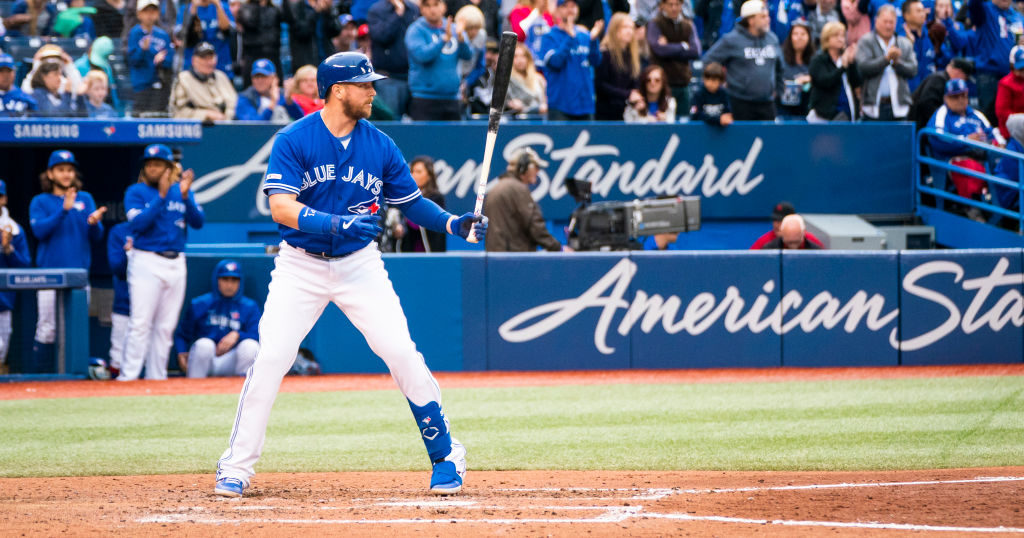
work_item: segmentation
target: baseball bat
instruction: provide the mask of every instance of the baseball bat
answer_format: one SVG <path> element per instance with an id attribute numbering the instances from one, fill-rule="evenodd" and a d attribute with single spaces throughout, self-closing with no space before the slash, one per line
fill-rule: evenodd
<path id="1" fill-rule="evenodd" d="M 489 114 L 488 129 L 485 146 L 484 156 L 476 189 L 476 198 L 474 214 L 478 216 L 482 215 L 484 196 L 488 180 L 491 161 L 496 141 L 497 134 L 505 103 L 517 41 L 516 33 L 511 32 L 504 32 L 500 38 L 499 55 L 496 66 L 493 90 Z M 473 243 L 478 242 L 472 229 L 466 241 Z"/>

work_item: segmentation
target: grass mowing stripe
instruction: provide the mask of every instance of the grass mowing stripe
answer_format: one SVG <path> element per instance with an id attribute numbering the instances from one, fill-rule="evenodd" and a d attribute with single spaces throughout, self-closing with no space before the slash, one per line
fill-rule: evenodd
<path id="1" fill-rule="evenodd" d="M 763 383 L 612 385 L 446 390 L 445 403 L 457 436 L 468 446 L 470 469 L 745 470 L 830 470 L 930 468 L 1019 465 L 1024 463 L 1024 376 Z M 102 475 L 212 472 L 229 436 L 237 402 L 236 395 L 179 396 L 0 401 L 0 476 Z M 257 471 L 427 470 L 428 463 L 404 398 L 395 390 L 382 391 L 281 394 L 272 413 L 268 439 Z"/>

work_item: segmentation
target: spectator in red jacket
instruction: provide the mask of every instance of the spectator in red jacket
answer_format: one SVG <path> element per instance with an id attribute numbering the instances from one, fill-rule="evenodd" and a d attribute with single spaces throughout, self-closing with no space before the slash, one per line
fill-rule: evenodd
<path id="1" fill-rule="evenodd" d="M 755 241 L 750 248 L 752 250 L 758 250 L 766 247 L 767 244 L 779 237 L 781 225 L 783 220 L 786 216 L 796 214 L 794 206 L 788 202 L 784 201 L 776 204 L 773 209 L 771 216 L 773 228 Z M 809 248 L 823 248 L 822 242 L 810 232 L 805 233 L 807 241 L 816 245 Z"/>
<path id="2" fill-rule="evenodd" d="M 1024 47 L 1017 46 L 1011 52 L 1011 71 L 999 81 L 996 98 L 995 108 L 999 129 L 1004 139 L 1011 138 L 1006 125 L 1007 118 L 1012 114 L 1024 112 Z"/>

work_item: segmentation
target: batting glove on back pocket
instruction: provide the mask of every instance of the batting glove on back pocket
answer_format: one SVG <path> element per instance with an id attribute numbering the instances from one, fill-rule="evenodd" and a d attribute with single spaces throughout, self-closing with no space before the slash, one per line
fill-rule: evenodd
<path id="1" fill-rule="evenodd" d="M 378 215 L 366 214 L 364 215 L 354 215 L 348 216 L 334 215 L 332 219 L 331 228 L 331 234 L 338 236 L 348 238 L 358 239 L 362 241 L 374 240 L 382 231 L 380 224 L 380 218 Z"/>
<path id="2" fill-rule="evenodd" d="M 488 218 L 485 216 L 479 216 L 472 213 L 465 213 L 454 221 L 452 226 L 458 235 L 465 239 L 467 239 L 472 229 L 477 240 L 481 242 L 485 239 L 488 223 Z"/>

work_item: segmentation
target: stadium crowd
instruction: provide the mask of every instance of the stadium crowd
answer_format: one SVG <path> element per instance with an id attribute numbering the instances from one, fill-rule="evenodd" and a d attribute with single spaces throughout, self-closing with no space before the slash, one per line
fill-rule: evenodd
<path id="1" fill-rule="evenodd" d="M 737 120 L 866 121 L 911 119 L 924 126 L 941 103 L 944 87 L 926 81 L 938 74 L 967 80 L 970 102 L 1007 138 L 1006 117 L 1024 110 L 1024 53 L 1017 46 L 1024 34 L 1024 3 L 1013 0 L 632 0 L 426 0 L 90 0 L 54 3 L 46 0 L 5 0 L 0 7 L 0 65 L 0 96 L 5 117 L 23 115 L 97 117 L 162 115 L 206 121 L 253 120 L 286 122 L 321 108 L 315 87 L 315 65 L 335 51 L 358 50 L 373 58 L 376 70 L 390 77 L 378 83 L 373 120 L 459 120 L 488 112 L 499 32 L 512 29 L 519 39 L 507 109 L 510 118 L 663 122 L 698 120 L 723 126 Z M 61 48 L 71 40 L 81 50 L 80 58 Z"/>

